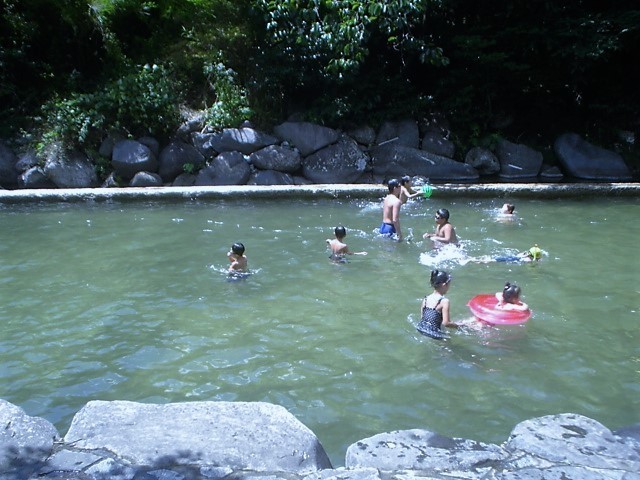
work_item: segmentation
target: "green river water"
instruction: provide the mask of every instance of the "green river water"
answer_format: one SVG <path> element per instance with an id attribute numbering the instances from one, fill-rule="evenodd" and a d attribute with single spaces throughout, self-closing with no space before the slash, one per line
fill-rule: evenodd
<path id="1" fill-rule="evenodd" d="M 347 446 L 374 433 L 422 427 L 445 435 L 501 444 L 516 423 L 535 416 L 567 412 L 586 415 L 614 429 L 640 421 L 640 202 L 635 198 L 556 200 L 516 200 L 516 221 L 503 221 L 496 212 L 502 201 L 487 199 L 437 199 L 410 201 L 400 214 L 405 233 L 412 228 L 415 241 L 400 243 L 375 236 L 381 217 L 381 202 L 368 200 L 207 201 L 14 205 L 1 207 L 0 261 L 0 397 L 50 421 L 65 435 L 74 414 L 89 400 L 126 400 L 157 403 L 213 400 L 270 402 L 284 406 L 317 434 L 335 466 L 343 465 Z M 427 282 L 432 267 L 449 270 L 454 278 L 449 294 L 453 321 L 463 321 L 472 317 L 465 303 L 476 294 L 500 291 L 506 280 L 519 284 L 534 316 L 524 325 L 460 330 L 441 342 L 416 333 L 421 298 L 431 291 Z M 434 211 L 446 207 L 463 245 L 462 251 L 434 250 L 420 235 L 433 229 Z M 351 256 L 349 264 L 330 263 L 325 243 L 339 223 L 347 227 L 347 242 L 352 250 L 367 250 L 368 256 Z M 513 253 L 527 249 L 536 242 L 546 254 L 538 264 L 473 263 L 468 258 Z M 226 252 L 235 241 L 244 242 L 252 274 L 245 280 L 228 281 Z"/>

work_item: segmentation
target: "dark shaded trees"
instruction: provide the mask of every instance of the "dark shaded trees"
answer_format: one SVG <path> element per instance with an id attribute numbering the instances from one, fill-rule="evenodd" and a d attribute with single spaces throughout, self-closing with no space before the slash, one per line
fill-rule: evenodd
<path id="1" fill-rule="evenodd" d="M 341 126 L 406 117 L 420 118 L 433 111 L 447 114 L 461 143 L 478 142 L 488 133 L 533 139 L 568 129 L 604 137 L 616 128 L 638 129 L 639 75 L 634 64 L 640 32 L 640 7 L 630 0 L 605 3 L 593 0 L 562 2 L 535 0 L 501 3 L 466 0 L 199 0 L 0 0 L 0 135 L 10 135 L 21 124 L 17 119 L 39 117 L 46 102 L 50 118 L 107 131 L 111 128 L 138 130 L 127 124 L 149 106 L 159 108 L 163 123 L 174 121 L 166 104 L 183 102 L 208 110 L 212 125 L 250 115 L 259 123 L 277 122 L 296 112 L 305 112 L 309 120 Z M 135 90 L 146 81 L 144 65 L 152 65 L 157 89 Z M 138 110 L 121 108 L 129 102 L 125 85 L 139 99 Z M 92 106 L 94 110 L 73 119 L 74 113 Z M 54 133 L 66 130 L 43 125 Z"/>

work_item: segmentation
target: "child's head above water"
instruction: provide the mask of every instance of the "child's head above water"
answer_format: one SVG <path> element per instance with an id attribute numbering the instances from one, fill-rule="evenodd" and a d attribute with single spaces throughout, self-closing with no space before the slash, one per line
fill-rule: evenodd
<path id="1" fill-rule="evenodd" d="M 393 193 L 396 188 L 400 187 L 400 184 L 398 180 L 396 179 L 392 179 L 388 181 L 388 189 L 390 193 Z"/>
<path id="2" fill-rule="evenodd" d="M 444 271 L 432 270 L 430 278 L 430 283 L 433 288 L 438 288 L 449 283 L 452 278 L 450 274 Z"/>
<path id="3" fill-rule="evenodd" d="M 337 239 L 341 239 L 345 237 L 346 235 L 346 229 L 345 227 L 340 225 L 340 226 L 335 227 L 334 232 L 334 234 Z"/>
<path id="4" fill-rule="evenodd" d="M 510 282 L 506 282 L 502 294 L 502 298 L 505 303 L 516 303 L 520 300 L 521 288 L 515 284 L 511 284 Z"/>
<path id="5" fill-rule="evenodd" d="M 534 260 L 540 260 L 542 256 L 542 251 L 538 246 L 536 243 L 534 246 L 529 249 L 529 256 Z"/>
<path id="6" fill-rule="evenodd" d="M 444 208 L 440 208 L 436 213 L 436 218 L 443 218 L 446 220 L 448 220 L 450 216 L 450 212 L 446 209 Z"/>
<path id="7" fill-rule="evenodd" d="M 231 251 L 235 254 L 241 256 L 244 254 L 245 248 L 243 244 L 239 242 L 232 244 Z"/>
<path id="8" fill-rule="evenodd" d="M 411 177 L 408 175 L 406 175 L 401 178 L 401 185 L 404 186 L 405 186 L 412 181 Z"/>

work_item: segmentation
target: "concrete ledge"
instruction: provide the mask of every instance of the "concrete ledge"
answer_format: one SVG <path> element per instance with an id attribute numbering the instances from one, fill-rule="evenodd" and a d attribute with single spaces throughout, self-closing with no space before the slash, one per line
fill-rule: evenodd
<path id="1" fill-rule="evenodd" d="M 124 202 L 153 201 L 175 201 L 207 199 L 256 199 L 301 198 L 382 198 L 388 191 L 385 185 L 362 184 L 315 184 L 313 185 L 281 186 L 237 186 L 114 188 L 0 190 L 0 204 L 9 204 L 53 202 L 120 201 Z M 585 196 L 601 196 L 636 197 L 640 196 L 640 183 L 594 183 L 552 184 L 536 183 L 458 184 L 435 184 L 432 198 L 457 198 L 461 197 L 488 198 L 492 197 L 531 198 L 567 198 Z"/>

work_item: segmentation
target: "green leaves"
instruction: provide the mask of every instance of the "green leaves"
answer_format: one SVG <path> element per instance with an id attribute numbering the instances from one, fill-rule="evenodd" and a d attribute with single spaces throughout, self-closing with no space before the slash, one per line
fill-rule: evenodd
<path id="1" fill-rule="evenodd" d="M 419 59 L 431 63 L 442 63 L 442 50 L 427 48 L 422 38 L 414 33 L 415 29 L 421 27 L 429 2 L 410 0 L 373 1 L 367 0 L 336 0 L 332 1 L 310 0 L 288 0 L 282 1 L 256 0 L 255 4 L 264 15 L 268 42 L 291 60 L 314 62 L 328 76 L 338 76 L 353 73 L 366 61 L 370 54 L 372 38 L 387 38 L 387 48 L 417 53 L 423 52 Z"/>
<path id="2" fill-rule="evenodd" d="M 178 120 L 179 88 L 172 79 L 168 68 L 156 65 L 146 65 L 106 85 L 102 90 L 91 93 L 72 93 L 66 98 L 56 97 L 43 106 L 45 117 L 43 127 L 46 137 L 50 140 L 63 140 L 71 144 L 83 144 L 101 137 L 104 131 L 117 131 L 137 136 L 148 135 L 165 135 L 174 129 Z"/>
<path id="3" fill-rule="evenodd" d="M 236 83 L 236 72 L 220 63 L 206 65 L 204 69 L 212 87 L 216 98 L 214 104 L 206 110 L 205 117 L 207 124 L 212 127 L 219 129 L 224 127 L 239 126 L 244 120 L 248 120 L 252 117 L 253 112 L 249 105 L 248 96 L 247 91 Z"/>

